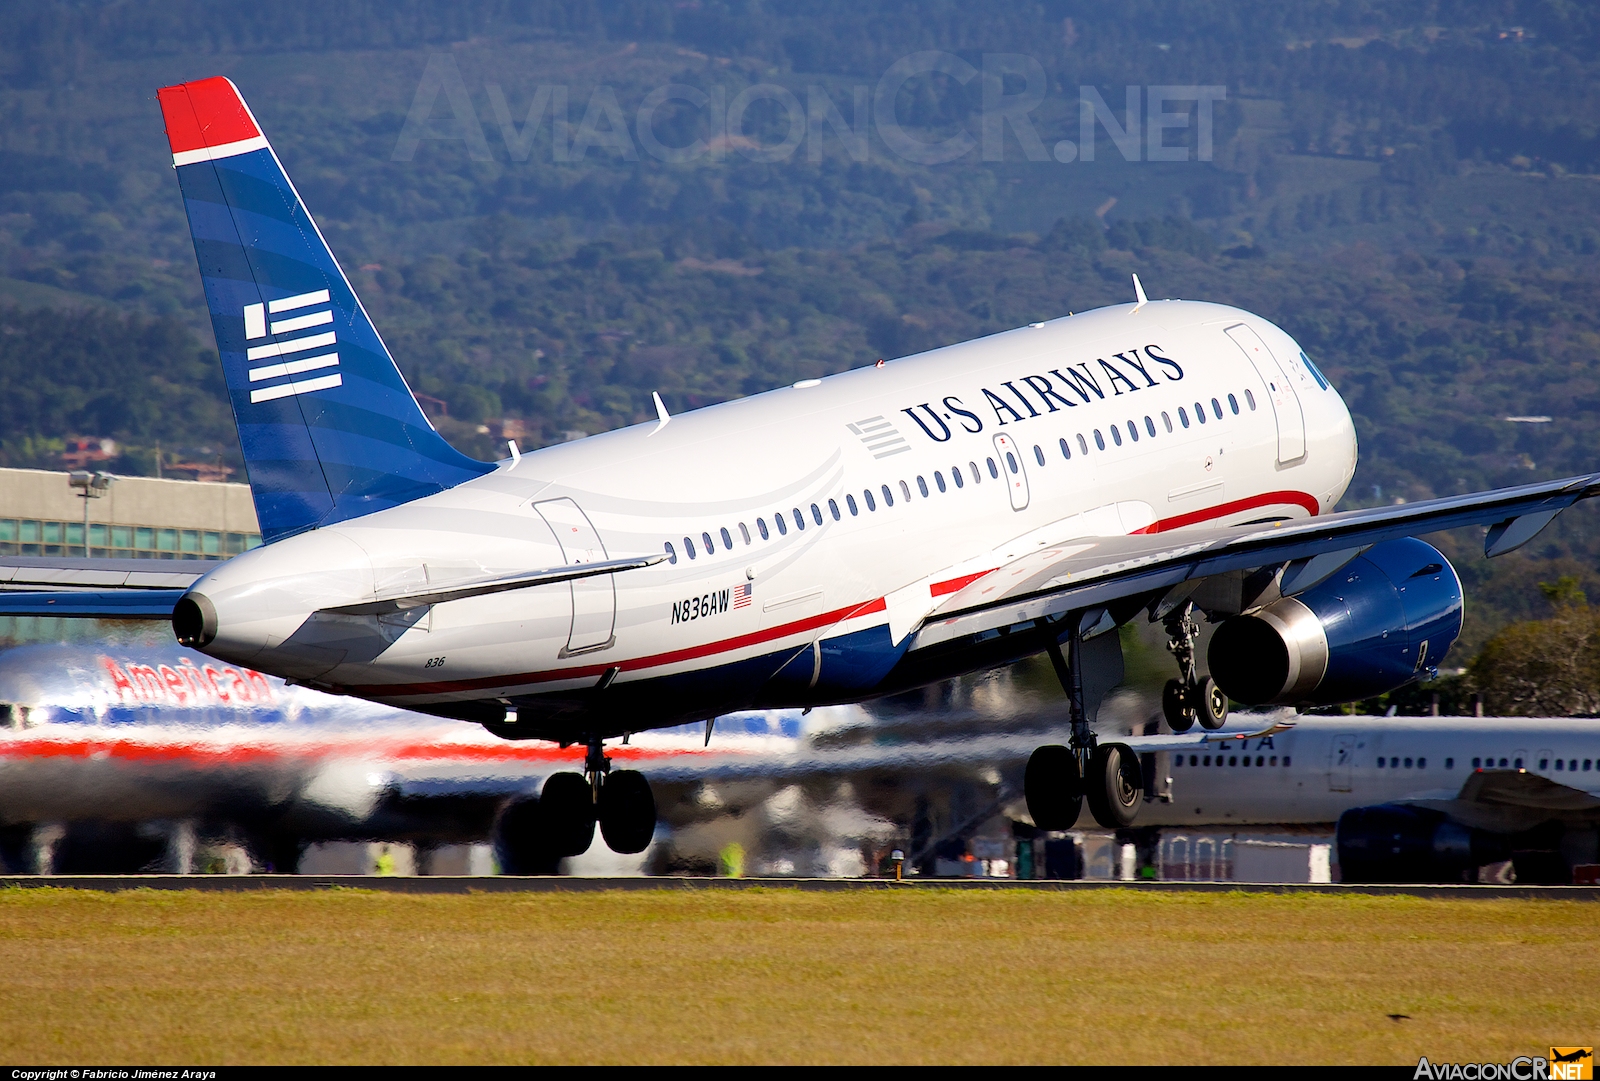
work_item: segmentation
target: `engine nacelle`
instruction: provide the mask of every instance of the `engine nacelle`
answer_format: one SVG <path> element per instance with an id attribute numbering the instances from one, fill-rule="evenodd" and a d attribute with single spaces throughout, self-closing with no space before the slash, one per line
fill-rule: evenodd
<path id="1" fill-rule="evenodd" d="M 1437 812 L 1401 805 L 1392 804 L 1355 808 L 1342 813 L 1335 830 L 1343 882 L 1459 882 L 1468 880 L 1479 865 L 1509 858 L 1504 839 L 1456 824 Z"/>
<path id="2" fill-rule="evenodd" d="M 1208 653 L 1211 676 L 1232 699 L 1252 705 L 1270 704 L 1325 705 L 1358 700 L 1397 689 L 1435 668 L 1461 631 L 1463 610 L 1461 582 L 1447 559 L 1434 547 L 1411 537 L 1375 545 L 1326 581 L 1294 597 L 1283 598 L 1259 610 L 1225 620 L 1213 636 Z"/>

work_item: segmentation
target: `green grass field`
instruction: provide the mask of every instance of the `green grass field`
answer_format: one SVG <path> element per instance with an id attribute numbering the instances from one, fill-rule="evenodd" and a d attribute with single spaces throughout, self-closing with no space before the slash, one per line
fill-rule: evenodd
<path id="1" fill-rule="evenodd" d="M 13 1063 L 62 1064 L 697 1062 L 852 1062 L 1403 1063 L 1503 1059 L 1600 1036 L 1600 908 L 1588 902 L 1426 900 L 1398 897 L 938 891 L 815 893 L 785 890 L 418 896 L 352 891 L 241 894 L 11 889 L 0 894 L 0 1057 Z"/>

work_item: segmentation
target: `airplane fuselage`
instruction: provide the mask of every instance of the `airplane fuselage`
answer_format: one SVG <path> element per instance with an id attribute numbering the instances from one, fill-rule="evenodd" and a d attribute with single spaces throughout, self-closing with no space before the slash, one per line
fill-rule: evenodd
<path id="1" fill-rule="evenodd" d="M 423 499 L 291 537 L 231 560 L 195 586 L 217 609 L 218 633 L 205 652 L 303 682 L 393 704 L 433 706 L 499 697 L 553 732 L 639 730 L 744 708 L 855 700 L 881 691 L 917 645 L 911 632 L 942 596 L 1034 548 L 1068 539 L 1306 517 L 1331 510 L 1353 475 L 1357 449 L 1349 411 L 1288 335 L 1263 319 L 1223 305 L 1172 301 L 1111 307 L 1040 324 L 521 455 L 484 476 Z M 603 559 L 664 553 L 656 566 L 377 616 L 316 614 L 400 591 Z M 1003 650 L 952 652 L 947 665 L 918 668 L 921 682 L 1012 659 Z"/>

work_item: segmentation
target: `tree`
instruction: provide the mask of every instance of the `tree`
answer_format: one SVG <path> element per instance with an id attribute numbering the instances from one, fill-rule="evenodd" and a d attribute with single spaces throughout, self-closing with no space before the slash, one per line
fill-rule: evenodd
<path id="1" fill-rule="evenodd" d="M 1469 667 L 1468 678 L 1482 696 L 1486 712 L 1503 716 L 1570 716 L 1600 714 L 1600 613 L 1589 607 L 1575 577 L 1564 576 L 1554 583 L 1540 583 L 1540 590 L 1557 610 L 1553 619 L 1513 623 L 1491 639 Z"/>

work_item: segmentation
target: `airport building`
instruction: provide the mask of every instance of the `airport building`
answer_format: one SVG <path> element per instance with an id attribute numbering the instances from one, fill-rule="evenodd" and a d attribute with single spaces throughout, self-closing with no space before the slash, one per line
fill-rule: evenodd
<path id="1" fill-rule="evenodd" d="M 136 477 L 105 477 L 97 485 L 94 475 L 27 469 L 0 469 L 0 555 L 144 558 L 224 558 L 260 544 L 260 533 L 248 485 Z"/>

